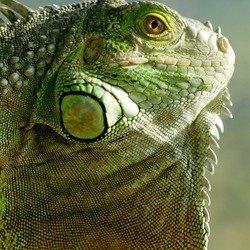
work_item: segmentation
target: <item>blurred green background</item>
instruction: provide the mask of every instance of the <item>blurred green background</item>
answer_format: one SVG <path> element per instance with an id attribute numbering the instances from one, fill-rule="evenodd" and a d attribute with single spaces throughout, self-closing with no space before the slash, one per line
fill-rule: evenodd
<path id="1" fill-rule="evenodd" d="M 235 74 L 231 81 L 229 86 L 232 100 L 234 105 L 231 109 L 235 119 L 226 119 L 224 123 L 225 125 L 225 133 L 221 135 L 220 146 L 222 148 L 216 151 L 219 161 L 216 171 L 214 176 L 208 176 L 212 186 L 212 191 L 210 194 L 212 203 L 209 208 L 211 220 L 210 224 L 211 230 L 211 234 L 209 244 L 209 250 L 245 250 L 250 249 L 249 243 L 250 229 L 250 113 L 248 109 L 250 106 L 250 81 L 248 78 L 250 74 L 250 0 L 211 0 L 207 1 L 203 0 L 158 0 L 158 2 L 163 2 L 183 15 L 203 22 L 210 20 L 216 29 L 219 24 L 222 29 L 222 33 L 229 38 L 231 44 L 235 50 L 236 56 L 236 69 Z M 80 1 L 81 0 L 46 0 L 42 1 L 36 0 L 18 0 L 33 8 L 50 4 L 67 4 Z"/>

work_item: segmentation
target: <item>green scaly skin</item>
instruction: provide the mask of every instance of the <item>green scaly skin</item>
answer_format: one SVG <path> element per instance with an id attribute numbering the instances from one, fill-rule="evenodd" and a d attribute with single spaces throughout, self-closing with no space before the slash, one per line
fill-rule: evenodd
<path id="1" fill-rule="evenodd" d="M 1 23 L 0 36 L 1 57 L 0 62 L 0 174 L 0 249 L 112 249 L 166 249 L 170 250 L 191 249 L 207 249 L 209 231 L 207 205 L 205 200 L 209 200 L 206 189 L 210 187 L 204 171 L 214 171 L 211 159 L 217 160 L 210 146 L 217 145 L 218 131 L 215 125 L 223 130 L 220 113 L 231 115 L 225 105 L 230 103 L 227 84 L 232 75 L 234 67 L 234 53 L 228 41 L 219 30 L 213 31 L 210 22 L 205 24 L 181 16 L 161 3 L 145 2 L 127 4 L 122 0 L 107 0 L 57 7 L 46 7 L 36 12 L 14 1 L 1 1 L 10 8 L 1 10 L 11 23 Z"/>

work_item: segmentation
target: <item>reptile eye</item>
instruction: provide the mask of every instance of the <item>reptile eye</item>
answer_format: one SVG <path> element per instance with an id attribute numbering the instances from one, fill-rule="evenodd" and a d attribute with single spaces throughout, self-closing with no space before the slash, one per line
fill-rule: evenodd
<path id="1" fill-rule="evenodd" d="M 145 37 L 149 38 L 153 40 L 170 40 L 172 36 L 171 26 L 170 28 L 169 22 L 165 16 L 158 13 L 149 13 L 137 19 L 137 26 L 136 26 L 141 35 Z"/>
<path id="2" fill-rule="evenodd" d="M 164 31 L 166 27 L 165 28 L 165 23 L 159 18 L 155 16 L 150 16 L 152 15 L 148 16 L 147 16 L 144 21 L 144 27 L 146 31 L 150 34 L 156 35 L 160 34 Z"/>

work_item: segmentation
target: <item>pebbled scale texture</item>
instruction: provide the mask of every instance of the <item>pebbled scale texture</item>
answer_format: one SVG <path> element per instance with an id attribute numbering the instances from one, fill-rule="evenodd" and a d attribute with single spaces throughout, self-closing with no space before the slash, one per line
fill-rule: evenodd
<path id="1" fill-rule="evenodd" d="M 151 2 L 136 2 L 128 4 L 122 0 L 104 0 L 60 6 L 54 5 L 43 7 L 36 11 L 13 0 L 0 0 L 5 5 L 0 10 L 6 18 L 0 21 L 0 233 L 0 249 L 45 249 L 73 250 L 86 249 L 132 249 L 203 250 L 207 249 L 209 233 L 209 214 L 206 206 L 210 204 L 208 192 L 211 188 L 206 172 L 214 173 L 217 160 L 214 150 L 219 147 L 217 141 L 224 128 L 220 115 L 232 116 L 228 108 L 231 104 L 227 86 L 234 69 L 234 53 L 227 39 L 222 35 L 220 27 L 215 32 L 210 21 L 203 24 L 195 20 L 183 17 L 163 4 Z"/>

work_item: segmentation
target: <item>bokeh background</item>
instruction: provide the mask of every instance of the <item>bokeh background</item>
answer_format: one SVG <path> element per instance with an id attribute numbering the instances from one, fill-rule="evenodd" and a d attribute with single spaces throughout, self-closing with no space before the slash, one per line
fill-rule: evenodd
<path id="1" fill-rule="evenodd" d="M 204 22 L 210 20 L 216 29 L 218 25 L 222 27 L 222 33 L 229 38 L 231 44 L 235 50 L 236 56 L 236 69 L 235 74 L 231 81 L 229 86 L 232 100 L 234 105 L 231 109 L 235 119 L 226 119 L 224 123 L 225 125 L 225 133 L 221 135 L 220 146 L 222 148 L 216 151 L 219 161 L 215 174 L 208 177 L 212 185 L 212 190 L 210 194 L 212 200 L 212 204 L 209 208 L 211 220 L 210 224 L 211 230 L 211 234 L 209 244 L 209 250 L 245 250 L 250 249 L 249 239 L 250 233 L 250 110 L 250 82 L 249 78 L 250 72 L 250 0 L 208 0 L 157 0 L 176 10 L 184 16 L 190 17 Z M 80 0 L 19 0 L 23 3 L 33 8 L 50 4 L 69 4 Z"/>

